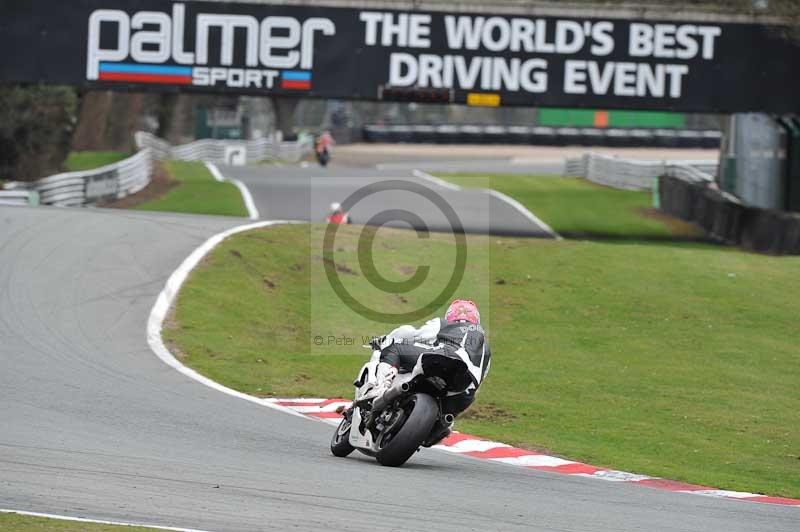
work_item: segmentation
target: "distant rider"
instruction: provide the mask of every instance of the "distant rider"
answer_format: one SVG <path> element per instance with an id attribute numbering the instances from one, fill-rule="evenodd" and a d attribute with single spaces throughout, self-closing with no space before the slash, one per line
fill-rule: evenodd
<path id="1" fill-rule="evenodd" d="M 332 148 L 335 144 L 335 141 L 329 130 L 325 130 L 316 140 L 315 150 L 318 162 L 322 166 L 326 166 L 330 160 Z"/>
<path id="2" fill-rule="evenodd" d="M 467 300 L 453 300 L 446 312 L 444 318 L 433 318 L 417 329 L 410 325 L 404 325 L 395 329 L 385 336 L 381 344 L 380 362 L 376 369 L 378 384 L 370 394 L 376 398 L 389 389 L 399 370 L 410 371 L 415 365 L 419 357 L 422 353 L 442 350 L 446 353 L 457 358 L 456 351 L 463 347 L 473 364 L 481 368 L 480 386 L 489 369 L 491 353 L 484 331 L 480 324 L 480 314 L 474 302 Z M 442 403 L 443 414 L 448 413 L 456 415 L 464 411 L 473 403 L 477 387 L 472 383 L 465 392 L 448 396 Z M 451 433 L 451 429 L 440 424 L 431 437 L 424 445 L 429 446 L 436 444 Z"/>
<path id="3" fill-rule="evenodd" d="M 328 223 L 341 225 L 342 224 L 351 224 L 349 213 L 345 212 L 342 207 L 338 202 L 330 203 L 330 214 L 325 218 Z"/>

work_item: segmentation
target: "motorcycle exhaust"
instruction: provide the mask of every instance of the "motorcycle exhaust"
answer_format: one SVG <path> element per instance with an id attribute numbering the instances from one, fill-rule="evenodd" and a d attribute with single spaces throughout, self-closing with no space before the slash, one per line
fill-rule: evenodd
<path id="1" fill-rule="evenodd" d="M 447 413 L 442 418 L 442 423 L 447 427 L 451 426 L 454 422 L 455 418 L 453 414 Z"/>
<path id="2" fill-rule="evenodd" d="M 386 391 L 382 396 L 377 398 L 373 401 L 372 410 L 374 412 L 378 412 L 382 410 L 392 402 L 410 391 L 410 384 L 407 382 L 403 382 L 399 386 L 395 386 Z"/>

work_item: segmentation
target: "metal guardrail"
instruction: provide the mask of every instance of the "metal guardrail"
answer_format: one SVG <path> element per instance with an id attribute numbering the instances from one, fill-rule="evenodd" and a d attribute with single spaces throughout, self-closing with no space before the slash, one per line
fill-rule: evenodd
<path id="1" fill-rule="evenodd" d="M 706 183 L 713 182 L 716 174 L 718 165 L 717 163 L 705 165 L 699 162 L 693 165 L 691 161 L 686 163 L 666 165 L 663 175 L 678 178 L 686 181 L 698 183 Z"/>
<path id="2" fill-rule="evenodd" d="M 233 162 L 230 157 L 238 157 L 237 163 L 252 162 L 271 159 L 295 162 L 299 161 L 313 150 L 313 143 L 310 139 L 298 142 L 275 142 L 268 139 L 249 141 L 202 140 L 175 147 L 150 133 L 136 132 L 135 139 L 139 152 L 124 160 L 95 169 L 83 171 L 60 173 L 31 182 L 13 182 L 5 184 L 5 190 L 0 191 L 0 204 L 26 205 L 39 203 L 57 206 L 81 206 L 94 204 L 98 201 L 118 199 L 135 193 L 145 188 L 151 181 L 154 160 L 171 159 L 216 162 Z"/>
<path id="3" fill-rule="evenodd" d="M 254 163 L 267 160 L 273 160 L 291 162 L 298 162 L 313 151 L 313 140 L 309 139 L 295 142 L 276 142 L 266 138 L 248 141 L 230 140 L 204 139 L 192 142 L 184 145 L 172 146 L 164 140 L 145 132 L 136 132 L 135 139 L 137 145 L 140 149 L 151 148 L 159 159 L 192 160 L 199 160 L 217 163 L 232 163 L 231 157 L 244 157 L 244 163 Z"/>
<path id="4" fill-rule="evenodd" d="M 663 175 L 672 175 L 692 181 L 713 181 L 717 170 L 718 162 L 713 160 L 659 161 L 644 161 L 624 159 L 595 153 L 589 153 L 577 158 L 566 158 L 565 163 L 565 176 L 580 177 L 602 185 L 629 190 L 648 190 L 653 188 L 654 179 Z"/>
<path id="5" fill-rule="evenodd" d="M 0 205 L 35 205 L 39 203 L 39 197 L 37 192 L 32 190 L 0 190 Z"/>
<path id="6" fill-rule="evenodd" d="M 36 193 L 40 203 L 57 206 L 80 206 L 93 204 L 102 199 L 118 199 L 137 192 L 146 187 L 151 180 L 153 156 L 149 149 L 145 149 L 130 157 L 121 161 L 90 170 L 56 174 L 30 183 L 14 182 L 6 184 L 6 189 L 20 193 Z"/>

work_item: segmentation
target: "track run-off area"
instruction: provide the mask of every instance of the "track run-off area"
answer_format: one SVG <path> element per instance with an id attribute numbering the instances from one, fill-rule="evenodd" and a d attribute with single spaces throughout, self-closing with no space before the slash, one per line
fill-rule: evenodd
<path id="1" fill-rule="evenodd" d="M 172 273 L 212 236 L 247 223 L 235 218 L 86 209 L 0 207 L 0 508 L 105 520 L 206 530 L 474 530 L 618 531 L 622 530 L 705 531 L 797 530 L 798 508 L 694 496 L 515 467 L 434 450 L 422 450 L 403 469 L 383 468 L 367 457 L 333 458 L 328 450 L 331 426 L 231 396 L 197 382 L 161 361 L 151 349 L 146 332 L 151 311 Z M 406 176 L 394 169 L 381 172 L 337 169 L 324 175 L 317 169 L 219 167 L 226 178 L 238 179 L 248 187 L 262 219 L 320 220 L 329 201 L 336 201 L 366 180 Z M 498 232 L 548 234 L 510 204 L 482 192 L 439 189 L 458 212 L 473 211 L 472 202 L 492 202 L 491 217 L 471 219 Z M 357 222 L 383 205 L 373 205 L 352 212 Z M 316 187 L 317 179 L 330 179 L 330 189 Z"/>

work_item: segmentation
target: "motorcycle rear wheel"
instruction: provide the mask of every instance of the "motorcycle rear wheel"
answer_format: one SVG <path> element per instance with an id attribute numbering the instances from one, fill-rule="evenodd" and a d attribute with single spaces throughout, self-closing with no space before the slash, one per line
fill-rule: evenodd
<path id="1" fill-rule="evenodd" d="M 346 457 L 354 451 L 354 447 L 349 442 L 349 438 L 351 427 L 351 421 L 348 417 L 344 417 L 338 426 L 331 440 L 330 448 L 333 455 L 339 457 Z"/>
<path id="2" fill-rule="evenodd" d="M 437 402 L 430 396 L 426 394 L 415 394 L 410 397 L 403 408 L 412 410 L 404 413 L 406 421 L 397 429 L 390 429 L 379 436 L 378 447 L 376 458 L 380 464 L 393 467 L 401 466 L 414 454 L 421 444 L 430 433 L 439 415 L 439 408 Z"/>

